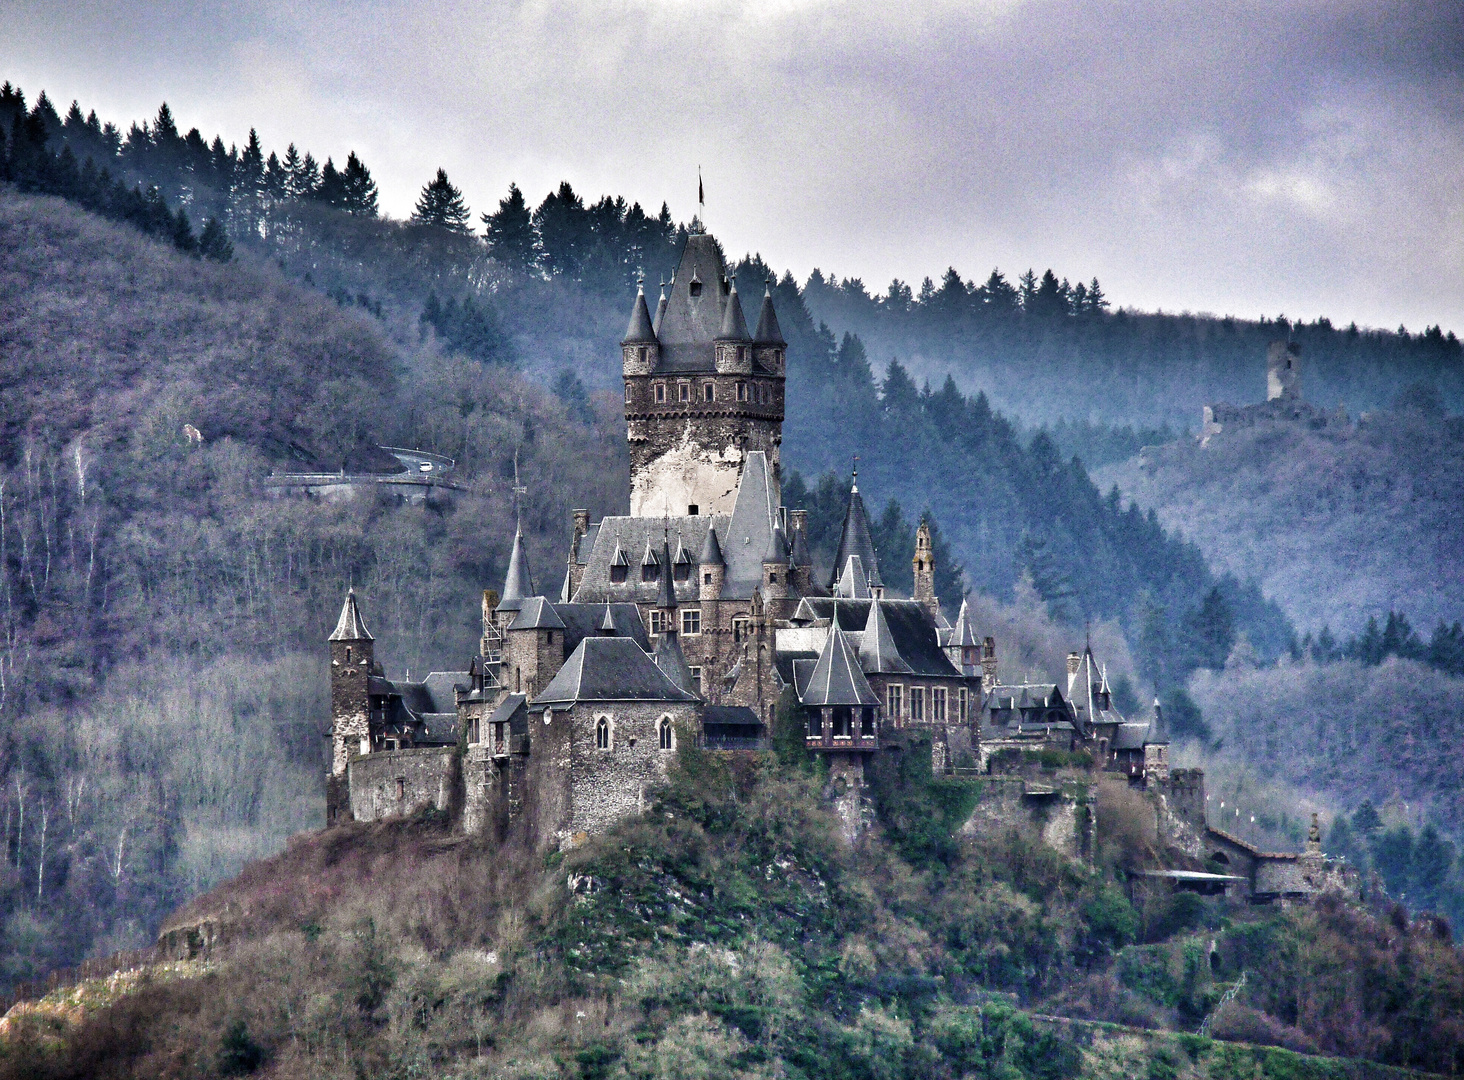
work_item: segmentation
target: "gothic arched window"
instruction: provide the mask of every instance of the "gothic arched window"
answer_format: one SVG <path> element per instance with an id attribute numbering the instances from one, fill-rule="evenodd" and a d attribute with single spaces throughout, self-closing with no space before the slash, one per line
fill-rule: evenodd
<path id="1" fill-rule="evenodd" d="M 660 722 L 659 729 L 659 747 L 663 750 L 669 750 L 673 749 L 674 737 L 672 724 L 669 717 L 663 717 Z"/>
<path id="2" fill-rule="evenodd" d="M 597 722 L 596 727 L 596 743 L 597 749 L 606 750 L 610 749 L 610 726 L 607 717 L 600 717 Z"/>

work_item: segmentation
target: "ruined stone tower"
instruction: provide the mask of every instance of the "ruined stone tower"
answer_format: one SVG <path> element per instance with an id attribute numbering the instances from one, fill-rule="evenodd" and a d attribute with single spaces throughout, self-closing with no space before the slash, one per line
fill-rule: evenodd
<path id="1" fill-rule="evenodd" d="M 329 638 L 331 661 L 332 760 L 327 785 L 327 822 L 334 822 L 348 804 L 345 784 L 348 755 L 353 752 L 366 753 L 370 751 L 369 698 L 369 678 L 373 674 L 374 654 L 374 639 L 365 626 L 352 588 L 347 594 L 334 631 Z"/>
<path id="2" fill-rule="evenodd" d="M 1295 342 L 1278 341 L 1271 342 L 1267 356 L 1267 400 L 1300 400 L 1302 396 L 1300 354 L 1300 345 Z"/>
<path id="3" fill-rule="evenodd" d="M 765 293 L 756 332 L 749 333 L 734 279 L 728 277 L 722 251 L 715 239 L 698 228 L 689 237 L 669 292 L 653 323 L 643 292 L 639 291 L 622 345 L 627 431 L 631 460 L 631 517 L 690 516 L 732 512 L 746 453 L 764 451 L 771 467 L 772 505 L 778 505 L 786 348 L 769 295 Z"/>
<path id="4" fill-rule="evenodd" d="M 931 612 L 933 617 L 939 614 L 939 604 L 935 591 L 935 568 L 932 536 L 927 522 L 922 518 L 916 534 L 916 550 L 912 561 L 913 571 L 913 599 L 925 605 Z"/>

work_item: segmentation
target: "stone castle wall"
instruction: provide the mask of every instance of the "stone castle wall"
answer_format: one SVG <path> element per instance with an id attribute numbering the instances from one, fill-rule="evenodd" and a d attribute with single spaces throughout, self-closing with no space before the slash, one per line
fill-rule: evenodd
<path id="1" fill-rule="evenodd" d="M 391 817 L 407 816 L 426 810 L 451 813 L 457 770 L 457 751 L 455 747 L 431 747 L 379 752 L 350 757 L 347 768 L 350 808 L 355 821 L 376 821 Z"/>

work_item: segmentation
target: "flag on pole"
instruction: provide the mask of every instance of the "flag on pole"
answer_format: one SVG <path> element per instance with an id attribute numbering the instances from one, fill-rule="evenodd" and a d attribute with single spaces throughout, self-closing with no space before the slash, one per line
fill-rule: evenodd
<path id="1" fill-rule="evenodd" d="M 704 207 L 705 198 L 704 197 L 704 187 L 699 169 L 698 184 L 698 201 L 699 205 Z"/>

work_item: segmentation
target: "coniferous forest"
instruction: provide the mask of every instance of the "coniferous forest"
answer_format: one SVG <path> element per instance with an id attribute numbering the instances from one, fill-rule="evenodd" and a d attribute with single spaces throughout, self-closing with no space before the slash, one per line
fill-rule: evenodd
<path id="1" fill-rule="evenodd" d="M 0 980 L 11 982 L 152 938 L 165 913 L 321 820 L 324 638 L 347 583 L 361 590 L 380 654 L 395 672 L 461 668 L 476 643 L 479 594 L 505 574 L 517 461 L 536 585 L 557 593 L 573 505 L 621 513 L 626 469 L 616 348 L 641 274 L 650 293 L 672 270 L 689 224 L 607 194 L 593 201 L 564 183 L 535 203 L 515 186 L 493 208 L 469 207 L 445 171 L 424 162 L 422 191 L 408 220 L 383 218 L 368 165 L 352 152 L 341 165 L 297 147 L 232 146 L 180 125 L 167 107 L 125 131 L 74 104 L 64 112 L 5 83 L 0 108 L 0 754 L 6 836 L 0 888 Z M 1100 489 L 1089 470 L 1186 437 L 1205 402 L 1262 400 L 1266 343 L 1292 335 L 1309 358 L 1307 396 L 1354 411 L 1387 409 L 1410 386 L 1445 414 L 1464 405 L 1464 348 L 1451 332 L 1139 312 L 1119 307 L 1093 276 L 1023 272 L 867 288 L 818 271 L 801 284 L 753 254 L 732 254 L 745 306 L 768 284 L 789 346 L 784 502 L 807 508 L 816 562 L 832 559 L 855 458 L 887 583 L 908 590 L 915 526 L 925 516 L 935 533 L 938 593 L 952 612 L 967 593 L 1007 629 L 1005 656 L 1052 680 L 1086 631 L 1110 643 L 1115 688 L 1133 710 L 1158 693 L 1196 756 L 1269 755 L 1344 825 L 1341 841 L 1433 910 L 1464 915 L 1464 875 L 1454 852 L 1464 810 L 1440 779 L 1462 760 L 1451 748 L 1433 773 L 1377 752 L 1349 757 L 1328 701 L 1360 670 L 1382 669 L 1368 707 L 1396 733 L 1425 674 L 1435 700 L 1460 701 L 1457 622 L 1421 639 L 1381 607 L 1394 638 L 1359 618 L 1320 633 L 1279 605 L 1255 566 L 1221 562 L 1117 483 Z M 1006 917 L 1049 945 L 1052 970 L 1076 970 L 1134 938 L 1163 940 L 1150 924 L 1114 925 L 1097 883 L 1065 880 L 1062 904 L 1033 911 L 1061 870 L 1043 866 L 980 912 L 952 913 L 944 946 L 972 971 L 1000 962 L 967 941 Z M 378 467 L 378 444 L 421 447 L 455 457 L 462 494 L 424 509 L 264 499 L 260 481 L 272 471 Z M 1094 1016 L 1145 1008 L 1095 975 L 1084 986 Z M 911 855 L 947 904 L 943 873 L 981 875 L 973 862 Z M 1256 839 L 1299 840 L 1300 819 L 1277 812 L 1259 823 Z M 737 828 L 703 805 L 686 811 L 721 844 Z M 1453 746 L 1460 717 L 1452 705 L 1434 722 L 1432 746 Z M 1347 1047 L 1292 1015 L 1298 1047 Z M 1258 723 L 1256 710 L 1306 718 L 1282 733 Z M 991 982 L 1014 992 L 1044 974 L 1010 972 Z M 889 892 L 866 913 L 874 921 L 906 901 Z M 1341 914 L 1321 913 L 1329 934 L 1346 935 Z M 1194 1011 L 1177 988 L 1161 1008 Z"/>

